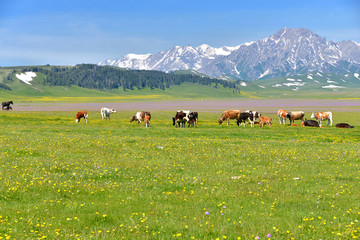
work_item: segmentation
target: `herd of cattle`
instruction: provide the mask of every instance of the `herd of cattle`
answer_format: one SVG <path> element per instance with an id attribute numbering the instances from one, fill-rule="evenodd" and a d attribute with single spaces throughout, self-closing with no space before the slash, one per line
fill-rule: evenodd
<path id="1" fill-rule="evenodd" d="M 261 128 L 265 125 L 271 126 L 272 118 L 262 116 L 259 112 L 255 111 L 247 110 L 243 112 L 240 110 L 225 110 L 217 121 L 221 125 L 225 120 L 228 126 L 230 119 L 236 120 L 237 125 L 245 127 L 247 121 L 253 127 L 257 123 Z M 289 119 L 290 126 L 299 126 L 293 122 L 296 120 L 302 120 L 302 126 L 318 127 L 322 127 L 322 121 L 328 121 L 327 125 L 333 126 L 332 112 L 319 112 L 311 114 L 311 118 L 315 118 L 317 120 L 304 120 L 305 112 L 301 111 L 293 111 L 289 112 L 281 109 L 277 111 L 280 124 L 286 124 L 286 119 Z M 178 110 L 172 120 L 175 127 L 186 127 L 186 123 L 188 127 L 197 127 L 198 121 L 198 112 L 194 112 L 189 110 Z M 139 125 L 143 120 L 146 127 L 150 127 L 151 113 L 148 111 L 140 111 L 130 118 L 130 122 L 137 121 Z M 111 113 L 116 113 L 116 110 L 112 108 L 104 108 L 106 107 L 100 109 L 102 119 L 110 119 Z M 76 118 L 75 123 L 79 122 L 82 117 L 87 124 L 88 113 L 85 111 L 81 111 L 76 114 Z M 13 101 L 9 101 L 7 102 L 2 102 L 2 110 L 12 110 Z M 346 123 L 339 123 L 335 125 L 338 128 L 355 128 Z"/>
<path id="2" fill-rule="evenodd" d="M 230 119 L 236 120 L 237 125 L 245 127 L 247 121 L 253 128 L 256 123 L 261 127 L 265 125 L 271 126 L 272 118 L 262 116 L 259 112 L 248 110 L 241 112 L 241 110 L 225 110 L 217 121 L 220 125 L 226 120 L 228 126 Z M 286 124 L 286 119 L 289 119 L 290 126 L 299 126 L 293 122 L 296 120 L 302 120 L 302 126 L 318 127 L 322 127 L 322 121 L 328 120 L 328 125 L 332 126 L 332 112 L 320 112 L 311 114 L 311 118 L 315 118 L 317 120 L 304 120 L 305 114 L 303 111 L 296 111 L 288 112 L 284 110 L 278 110 L 277 115 L 278 115 L 280 124 Z M 198 112 L 194 112 L 189 110 L 178 110 L 172 120 L 173 126 L 180 127 L 186 127 L 186 123 L 188 127 L 197 127 L 198 121 Z M 130 122 L 137 121 L 139 125 L 143 120 L 146 127 L 150 127 L 151 113 L 147 111 L 136 112 L 136 114 L 130 118 Z M 102 108 L 101 113 L 102 119 L 110 119 L 111 113 L 116 113 L 116 109 Z M 80 118 L 84 118 L 86 123 L 87 121 L 88 114 L 85 110 L 77 113 L 76 118 L 76 122 L 80 122 Z M 355 128 L 346 123 L 339 123 L 335 125 L 338 128 Z"/>

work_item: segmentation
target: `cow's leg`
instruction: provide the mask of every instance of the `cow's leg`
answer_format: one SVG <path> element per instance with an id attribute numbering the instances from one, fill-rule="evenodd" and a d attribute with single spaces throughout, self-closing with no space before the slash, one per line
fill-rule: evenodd
<path id="1" fill-rule="evenodd" d="M 254 127 L 254 121 L 252 121 L 249 119 L 251 126 L 252 127 Z"/>
<path id="2" fill-rule="evenodd" d="M 282 117 L 279 116 L 279 118 L 280 126 L 282 124 L 282 120 L 281 122 Z"/>

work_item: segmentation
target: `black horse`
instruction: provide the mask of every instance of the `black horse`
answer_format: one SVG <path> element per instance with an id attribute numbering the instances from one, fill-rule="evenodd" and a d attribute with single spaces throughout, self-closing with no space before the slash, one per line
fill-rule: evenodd
<path id="1" fill-rule="evenodd" d="M 10 102 L 2 102 L 2 110 L 9 110 L 10 108 L 11 103 L 13 106 L 13 101 L 8 101 Z"/>

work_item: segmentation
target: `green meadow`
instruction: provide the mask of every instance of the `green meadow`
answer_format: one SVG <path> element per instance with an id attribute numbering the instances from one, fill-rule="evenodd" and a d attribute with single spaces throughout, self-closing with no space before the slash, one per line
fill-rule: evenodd
<path id="1" fill-rule="evenodd" d="M 214 239 L 351 239 L 360 237 L 360 217 L 360 133 L 359 112 L 334 112 L 334 123 L 351 121 L 355 129 L 338 129 L 334 127 L 316 128 L 292 127 L 280 125 L 274 114 L 267 114 L 273 118 L 273 127 L 237 127 L 233 120 L 229 126 L 217 124 L 218 113 L 200 112 L 198 128 L 174 128 L 171 123 L 172 112 L 152 112 L 151 128 L 128 122 L 133 112 L 120 112 L 113 114 L 111 120 L 101 120 L 100 112 L 90 112 L 87 125 L 83 119 L 75 125 L 75 112 L 32 112 L 0 111 L 0 118 L 0 184 L 0 239 Z"/>

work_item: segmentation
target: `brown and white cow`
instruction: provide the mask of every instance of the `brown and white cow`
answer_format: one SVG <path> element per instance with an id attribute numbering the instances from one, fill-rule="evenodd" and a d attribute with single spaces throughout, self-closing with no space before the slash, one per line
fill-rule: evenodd
<path id="1" fill-rule="evenodd" d="M 317 118 L 315 119 L 319 121 L 320 127 L 322 126 L 322 121 L 324 120 L 328 120 L 328 124 L 326 124 L 332 126 L 332 112 L 320 112 L 314 113 L 314 111 L 311 115 L 311 118 Z"/>
<path id="2" fill-rule="evenodd" d="M 198 119 L 198 112 L 191 112 L 184 118 L 187 118 L 188 127 L 190 127 L 190 124 L 193 128 L 194 126 L 197 127 Z"/>
<path id="3" fill-rule="evenodd" d="M 241 110 L 227 110 L 225 111 L 224 111 L 222 115 L 218 120 L 219 124 L 221 125 L 223 121 L 227 120 L 227 125 L 229 125 L 229 120 L 232 119 L 236 119 L 236 121 L 239 117 L 241 113 Z"/>
<path id="4" fill-rule="evenodd" d="M 261 127 L 265 126 L 263 125 L 266 124 L 270 127 L 271 127 L 271 123 L 272 119 L 269 117 L 265 117 L 261 116 L 259 117 L 260 123 L 259 121 L 259 126 Z"/>
<path id="5" fill-rule="evenodd" d="M 173 125 L 173 126 L 180 127 L 185 127 L 185 123 L 187 122 L 186 115 L 191 111 L 187 111 L 179 110 L 178 112 L 177 110 L 175 117 L 172 117 Z"/>
<path id="6" fill-rule="evenodd" d="M 300 120 L 304 121 L 304 119 L 305 113 L 302 111 L 294 111 L 292 112 L 288 112 L 286 116 L 288 119 L 289 117 L 290 122 L 290 126 L 293 122 L 294 124 L 294 120 Z"/>
<path id="7" fill-rule="evenodd" d="M 88 113 L 85 111 L 81 111 L 77 113 L 76 116 L 76 123 L 78 123 L 82 117 L 83 119 L 84 117 L 86 124 L 87 122 Z"/>
<path id="8" fill-rule="evenodd" d="M 173 125 L 177 127 L 184 127 L 187 122 L 188 124 L 188 128 L 191 124 L 191 126 L 197 126 L 198 118 L 198 112 L 193 112 L 189 110 L 178 110 L 175 116 L 175 117 L 172 118 L 173 122 Z"/>
<path id="9" fill-rule="evenodd" d="M 112 108 L 108 108 L 104 107 L 105 108 L 101 108 L 101 112 L 102 120 L 105 118 L 106 119 L 108 118 L 110 121 L 110 116 L 112 113 L 116 113 L 116 110 Z"/>
<path id="10" fill-rule="evenodd" d="M 283 124 L 285 124 L 287 115 L 287 111 L 285 110 L 279 109 L 277 112 L 277 116 L 278 114 L 280 124 L 282 124 L 283 121 Z M 282 122 L 281 120 L 282 118 Z"/>
<path id="11" fill-rule="evenodd" d="M 140 124 L 142 120 L 143 122 L 144 120 L 146 115 L 149 115 L 151 119 L 151 113 L 147 111 L 140 111 L 142 112 L 137 112 L 135 115 L 130 118 L 130 122 L 132 122 L 136 120 L 137 122 L 138 120 L 138 124 Z"/>

